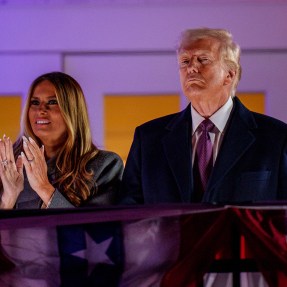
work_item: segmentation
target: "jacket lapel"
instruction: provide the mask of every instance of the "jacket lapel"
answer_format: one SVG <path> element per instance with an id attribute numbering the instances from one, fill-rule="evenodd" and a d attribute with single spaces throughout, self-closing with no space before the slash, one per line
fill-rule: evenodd
<path id="1" fill-rule="evenodd" d="M 192 175 L 191 166 L 191 117 L 190 104 L 188 107 L 180 113 L 168 124 L 166 128 L 168 131 L 167 135 L 163 138 L 162 142 L 164 151 L 171 170 L 173 174 L 181 194 L 181 198 L 183 202 L 190 202 L 191 198 Z"/>
<path id="2" fill-rule="evenodd" d="M 223 180 L 225 176 L 232 168 L 249 148 L 255 140 L 255 138 L 251 130 L 257 127 L 253 117 L 252 113 L 242 105 L 240 101 L 236 97 L 234 100 L 234 109 L 231 116 L 220 150 L 218 155 L 216 161 L 207 189 L 207 193 L 212 191 L 213 187 L 214 189 L 218 183 Z"/>

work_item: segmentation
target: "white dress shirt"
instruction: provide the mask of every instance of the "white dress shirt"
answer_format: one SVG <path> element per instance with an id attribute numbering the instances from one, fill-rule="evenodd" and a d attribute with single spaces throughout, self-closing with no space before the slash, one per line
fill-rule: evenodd
<path id="1" fill-rule="evenodd" d="M 233 107 L 233 102 L 230 96 L 226 103 L 216 112 L 208 119 L 216 126 L 209 134 L 213 145 L 213 163 L 215 163 L 216 158 L 218 154 L 221 143 L 224 136 L 226 125 Z M 201 133 L 197 129 L 200 124 L 205 118 L 200 115 L 191 104 L 192 127 L 192 146 L 194 151 L 196 150 L 198 140 Z M 192 163 L 194 163 L 195 152 L 193 152 L 192 157 Z"/>

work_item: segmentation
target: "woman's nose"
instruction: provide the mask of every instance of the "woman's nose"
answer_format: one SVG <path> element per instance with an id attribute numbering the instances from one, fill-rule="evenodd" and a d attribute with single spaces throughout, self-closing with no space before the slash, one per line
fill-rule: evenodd
<path id="1" fill-rule="evenodd" d="M 42 102 L 43 103 L 40 103 L 38 107 L 40 111 L 46 112 L 48 109 L 48 107 L 46 103 Z"/>

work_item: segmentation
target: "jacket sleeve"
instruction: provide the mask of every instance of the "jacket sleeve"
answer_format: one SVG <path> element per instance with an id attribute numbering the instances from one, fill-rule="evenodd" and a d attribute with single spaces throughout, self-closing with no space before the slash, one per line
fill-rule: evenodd
<path id="1" fill-rule="evenodd" d="M 56 189 L 54 193 L 50 203 L 48 207 L 46 208 L 71 208 L 75 207 L 69 200 L 64 197 L 58 189 Z"/>
<path id="2" fill-rule="evenodd" d="M 96 187 L 96 192 L 87 204 L 96 205 L 110 205 L 118 203 L 120 185 L 122 178 L 124 167 L 122 159 L 115 153 L 107 151 L 102 151 L 98 158 L 97 162 L 94 163 L 93 166 L 95 177 Z"/>
<path id="3" fill-rule="evenodd" d="M 120 199 L 119 204 L 140 204 L 144 203 L 143 191 L 142 186 L 142 167 L 141 150 L 140 129 L 136 128 L 133 141 L 127 160 L 124 171 L 123 178 L 120 190 Z"/>
<path id="4" fill-rule="evenodd" d="M 123 163 L 120 157 L 116 153 L 105 151 L 99 151 L 98 155 L 95 157 L 89 165 L 89 168 L 93 170 L 94 174 L 94 186 L 91 188 L 96 191 L 87 202 L 83 204 L 84 206 L 91 205 L 111 205 L 116 203 L 118 199 L 119 188 L 122 177 L 123 169 Z M 55 193 L 48 208 L 70 208 L 75 207 L 69 200 L 56 189 Z"/>

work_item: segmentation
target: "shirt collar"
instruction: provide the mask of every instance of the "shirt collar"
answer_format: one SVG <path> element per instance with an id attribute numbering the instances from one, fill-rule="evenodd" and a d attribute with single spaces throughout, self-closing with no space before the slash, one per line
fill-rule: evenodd
<path id="1" fill-rule="evenodd" d="M 219 131 L 221 133 L 222 133 L 225 127 L 233 107 L 233 102 L 231 97 L 229 97 L 226 103 L 217 111 L 209 118 L 213 123 Z M 191 104 L 192 127 L 192 134 L 194 133 L 199 125 L 205 118 L 200 115 L 193 107 Z"/>

